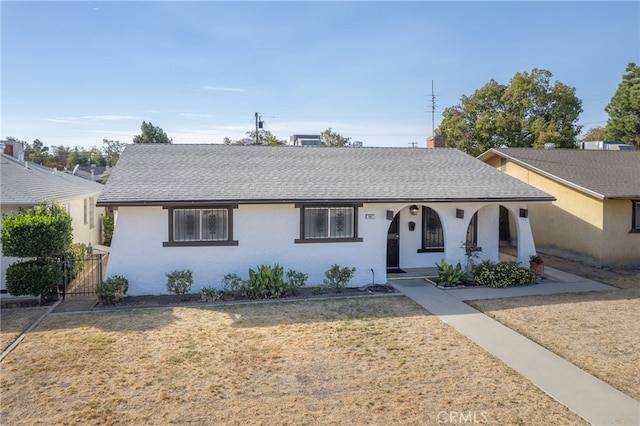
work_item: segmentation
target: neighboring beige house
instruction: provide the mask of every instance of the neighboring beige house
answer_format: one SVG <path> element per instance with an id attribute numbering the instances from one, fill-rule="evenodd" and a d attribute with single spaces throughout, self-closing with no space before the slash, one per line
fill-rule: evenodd
<path id="1" fill-rule="evenodd" d="M 492 149 L 482 154 L 478 158 L 498 169 L 554 196 L 557 200 L 550 204 L 532 204 L 529 208 L 529 217 L 536 247 L 541 251 L 583 261 L 599 267 L 620 266 L 640 266 L 640 151 L 600 151 L 553 149 L 506 148 L 502 149 Z"/>
<path id="2" fill-rule="evenodd" d="M 103 185 L 73 175 L 34 164 L 22 161 L 9 155 L 1 154 L 0 159 L 0 212 L 2 216 L 14 214 L 37 205 L 43 200 L 56 200 L 65 207 L 72 217 L 73 237 L 73 242 L 95 245 L 101 243 L 102 237 L 101 217 L 104 213 L 104 208 L 95 206 L 97 199 L 102 190 Z M 3 294 L 6 290 L 5 275 L 7 267 L 18 259 L 2 256 L 0 274 L 0 290 Z M 0 242 L 0 252 L 2 247 Z"/>

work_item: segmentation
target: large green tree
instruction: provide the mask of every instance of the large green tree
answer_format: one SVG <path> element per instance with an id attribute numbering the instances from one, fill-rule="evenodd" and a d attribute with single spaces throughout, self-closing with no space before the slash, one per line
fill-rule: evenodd
<path id="1" fill-rule="evenodd" d="M 582 111 L 582 102 L 575 96 L 575 89 L 557 81 L 551 84 L 552 73 L 546 70 L 534 69 L 530 72 L 516 73 L 507 86 L 492 80 L 469 96 L 462 95 L 460 104 L 445 109 L 438 133 L 444 135 L 447 146 L 455 147 L 475 156 L 491 148 L 503 146 L 514 147 L 542 147 L 547 143 L 553 143 L 560 148 L 575 148 L 576 138 L 582 126 L 577 125 L 578 116 Z"/>
<path id="2" fill-rule="evenodd" d="M 607 106 L 605 110 L 609 115 L 605 130 L 605 134 L 608 140 L 619 140 L 632 145 L 640 149 L 640 67 L 634 63 L 629 63 L 624 74 L 616 92 Z"/>
<path id="3" fill-rule="evenodd" d="M 172 144 L 172 140 L 167 135 L 160 127 L 155 126 L 150 122 L 143 121 L 141 128 L 141 134 L 134 136 L 133 141 L 136 144 L 158 143 L 165 144 Z"/>

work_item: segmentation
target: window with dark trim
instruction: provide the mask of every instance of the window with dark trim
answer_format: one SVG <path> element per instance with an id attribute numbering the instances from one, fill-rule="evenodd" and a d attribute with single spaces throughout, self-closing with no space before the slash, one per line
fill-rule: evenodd
<path id="1" fill-rule="evenodd" d="M 477 246 L 477 231 L 478 231 L 477 227 L 478 213 L 476 212 L 472 217 L 467 230 L 466 240 L 466 244 L 470 246 Z"/>
<path id="2" fill-rule="evenodd" d="M 172 207 L 168 208 L 169 233 L 169 241 L 163 243 L 164 246 L 177 246 L 236 245 L 239 243 L 233 240 L 233 207 L 219 207 L 200 207 L 194 208 Z"/>
<path id="3" fill-rule="evenodd" d="M 438 213 L 429 207 L 423 205 L 422 216 L 422 248 L 417 251 L 420 252 L 444 252 L 444 237 L 442 225 Z"/>
<path id="4" fill-rule="evenodd" d="M 632 228 L 630 232 L 635 233 L 640 233 L 640 201 L 632 201 Z"/>
<path id="5" fill-rule="evenodd" d="M 90 229 L 93 229 L 95 226 L 95 198 L 90 196 L 89 201 L 89 221 Z"/>
<path id="6" fill-rule="evenodd" d="M 361 205 L 301 205 L 297 204 L 295 207 L 300 209 L 300 238 L 295 240 L 296 243 L 344 242 L 359 242 L 363 239 L 358 237 L 358 208 Z"/>

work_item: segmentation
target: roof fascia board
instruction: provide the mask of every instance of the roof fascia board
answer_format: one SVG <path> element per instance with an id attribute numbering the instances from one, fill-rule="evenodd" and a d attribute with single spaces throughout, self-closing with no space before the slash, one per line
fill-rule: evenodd
<path id="1" fill-rule="evenodd" d="M 99 199 L 96 205 L 100 207 L 115 207 L 119 206 L 126 207 L 145 207 L 158 206 L 163 207 L 170 206 L 174 207 L 193 206 L 228 206 L 231 204 L 252 204 L 256 205 L 265 204 L 351 204 L 357 203 L 360 204 L 367 204 L 378 203 L 382 204 L 401 203 L 467 203 L 490 202 L 516 202 L 539 203 L 549 203 L 555 201 L 555 197 L 517 197 L 513 198 L 470 198 L 430 199 L 426 198 L 398 199 L 288 199 L 265 199 L 225 200 L 203 200 L 181 201 L 174 200 L 156 201 L 100 201 Z"/>

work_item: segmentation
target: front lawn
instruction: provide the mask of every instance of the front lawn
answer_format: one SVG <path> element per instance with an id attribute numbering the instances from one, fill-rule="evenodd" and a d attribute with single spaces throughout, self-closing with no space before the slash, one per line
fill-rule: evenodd
<path id="1" fill-rule="evenodd" d="M 1 364 L 1 424 L 360 424 L 433 424 L 462 415 L 492 424 L 585 424 L 582 420 L 486 352 L 407 298 L 394 296 L 192 308 L 187 307 L 78 314 L 50 314 Z"/>

